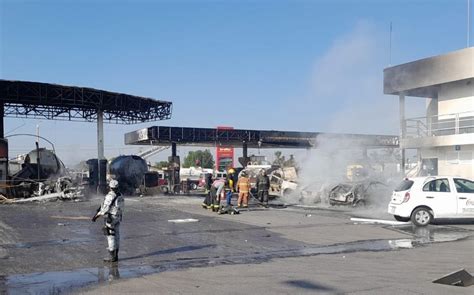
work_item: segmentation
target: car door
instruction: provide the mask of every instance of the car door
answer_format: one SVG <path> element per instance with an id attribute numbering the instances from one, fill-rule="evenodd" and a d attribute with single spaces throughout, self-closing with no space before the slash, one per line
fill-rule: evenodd
<path id="1" fill-rule="evenodd" d="M 424 198 L 424 202 L 434 211 L 434 216 L 437 218 L 442 217 L 446 218 L 451 217 L 457 217 L 457 204 L 458 206 L 456 195 L 451 188 L 451 186 L 447 178 L 436 178 L 438 179 L 431 180 L 424 184 L 422 189 Z"/>
<path id="2" fill-rule="evenodd" d="M 454 185 L 456 189 L 456 195 L 458 206 L 458 215 L 461 217 L 470 217 L 474 218 L 474 181 L 469 180 L 460 178 L 453 178 Z"/>

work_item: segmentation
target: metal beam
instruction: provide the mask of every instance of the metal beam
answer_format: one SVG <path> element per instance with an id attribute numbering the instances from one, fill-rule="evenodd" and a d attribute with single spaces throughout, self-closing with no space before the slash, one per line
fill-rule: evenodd
<path id="1" fill-rule="evenodd" d="M 102 110 L 105 123 L 131 124 L 167 119 L 171 119 L 172 107 L 171 102 L 107 91 L 89 88 L 34 82 L 0 80 L 0 102 L 5 103 L 5 117 L 13 117 L 58 120 L 94 122 L 97 118 L 97 109 Z"/>
<path id="2" fill-rule="evenodd" d="M 232 146 L 241 146 L 245 142 L 248 148 L 313 148 L 317 147 L 319 141 L 336 140 L 343 144 L 352 146 L 381 147 L 399 147 L 399 141 L 398 136 L 382 135 L 346 134 L 311 132 L 278 131 L 270 130 L 215 129 L 211 128 L 170 127 L 162 126 L 153 126 L 125 134 L 125 144 L 130 145 L 171 145 L 173 142 L 180 145 L 209 146 L 223 145 Z"/>

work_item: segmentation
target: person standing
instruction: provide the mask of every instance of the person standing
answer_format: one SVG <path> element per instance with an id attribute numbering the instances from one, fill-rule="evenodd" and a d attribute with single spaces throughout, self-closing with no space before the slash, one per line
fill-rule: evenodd
<path id="1" fill-rule="evenodd" d="M 223 192 L 226 183 L 226 179 L 216 179 L 212 184 L 210 193 L 212 200 L 212 210 L 216 212 L 219 210 L 220 201 L 222 192 Z"/>
<path id="2" fill-rule="evenodd" d="M 213 181 L 211 173 L 207 173 L 206 175 L 205 173 L 205 180 L 206 192 L 206 196 L 203 202 L 202 207 L 206 209 L 212 209 L 212 204 L 213 206 L 212 199 L 211 189 Z"/>
<path id="3" fill-rule="evenodd" d="M 270 185 L 270 181 L 264 169 L 260 170 L 260 174 L 257 178 L 256 187 L 257 185 L 257 194 L 260 201 L 261 202 L 262 202 L 265 207 L 268 207 L 268 198 Z"/>
<path id="4" fill-rule="evenodd" d="M 109 185 L 110 190 L 105 197 L 101 207 L 97 211 L 92 220 L 94 223 L 100 216 L 104 216 L 104 234 L 107 238 L 109 257 L 104 258 L 104 262 L 114 262 L 118 261 L 118 256 L 120 240 L 120 224 L 122 220 L 122 216 L 124 205 L 124 199 L 118 188 L 119 184 L 117 180 L 110 180 Z"/>
<path id="5" fill-rule="evenodd" d="M 213 182 L 213 174 L 211 173 L 206 173 L 205 175 L 205 179 L 206 191 L 209 192 L 212 184 Z"/>
<path id="6" fill-rule="evenodd" d="M 245 171 L 243 171 L 237 183 L 238 196 L 237 207 L 241 207 L 242 204 L 244 208 L 248 208 L 248 198 L 250 190 L 250 181 Z"/>
<path id="7" fill-rule="evenodd" d="M 233 194 L 236 190 L 236 187 L 238 179 L 238 176 L 236 170 L 233 168 L 229 168 L 227 172 L 227 181 L 229 182 L 229 186 L 231 189 L 231 190 Z"/>

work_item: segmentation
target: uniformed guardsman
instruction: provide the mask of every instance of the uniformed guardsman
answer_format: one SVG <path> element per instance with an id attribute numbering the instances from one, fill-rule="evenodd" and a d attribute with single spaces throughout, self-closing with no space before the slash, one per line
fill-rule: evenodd
<path id="1" fill-rule="evenodd" d="M 104 234 L 107 237 L 109 256 L 104 258 L 104 262 L 114 262 L 118 261 L 118 256 L 120 241 L 120 224 L 122 220 L 122 216 L 124 205 L 124 199 L 118 188 L 119 184 L 117 180 L 110 180 L 109 185 L 110 190 L 105 197 L 101 207 L 97 211 L 92 220 L 94 223 L 100 216 L 104 216 Z"/>

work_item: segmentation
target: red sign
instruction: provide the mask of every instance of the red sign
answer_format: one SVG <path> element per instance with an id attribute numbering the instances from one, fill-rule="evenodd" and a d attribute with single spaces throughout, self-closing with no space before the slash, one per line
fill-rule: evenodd
<path id="1" fill-rule="evenodd" d="M 216 170 L 221 171 L 227 171 L 227 169 L 234 166 L 234 148 L 231 146 L 218 146 L 216 149 Z M 218 126 L 217 129 L 220 130 L 230 130 L 235 129 L 232 127 Z"/>

